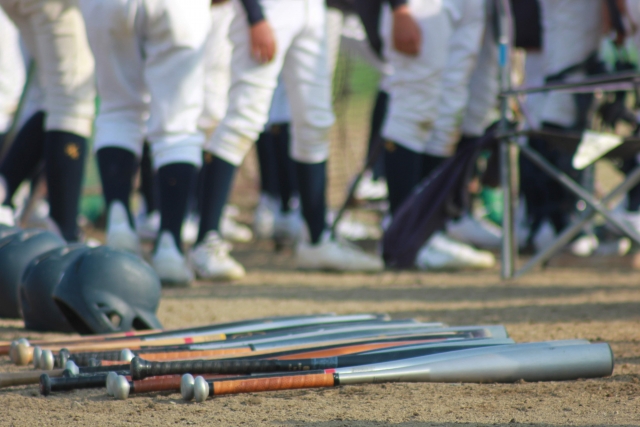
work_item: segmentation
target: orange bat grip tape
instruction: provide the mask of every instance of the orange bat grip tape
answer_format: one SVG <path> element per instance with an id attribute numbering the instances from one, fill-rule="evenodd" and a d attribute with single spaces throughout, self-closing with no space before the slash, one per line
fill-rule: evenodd
<path id="1" fill-rule="evenodd" d="M 156 353 L 141 353 L 140 357 L 146 360 L 152 361 L 167 360 L 193 359 L 217 356 L 243 354 L 249 353 L 253 352 L 247 347 L 245 348 L 210 350 L 200 350 L 176 352 Z"/>
<path id="2" fill-rule="evenodd" d="M 234 380 L 218 382 L 213 382 L 213 387 L 214 395 L 220 395 L 268 391 L 287 390 L 309 388 L 330 387 L 334 386 L 334 374 L 310 374 L 308 375 L 301 375 L 280 377 Z"/>

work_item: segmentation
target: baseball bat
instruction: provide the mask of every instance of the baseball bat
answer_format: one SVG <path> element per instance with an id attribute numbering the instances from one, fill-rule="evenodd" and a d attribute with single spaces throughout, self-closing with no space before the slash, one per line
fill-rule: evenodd
<path id="1" fill-rule="evenodd" d="M 611 375 L 614 363 L 613 354 L 609 345 L 605 343 L 530 348 L 513 348 L 506 351 L 473 355 L 436 361 L 429 363 L 412 365 L 394 369 L 386 369 L 373 372 L 338 372 L 340 385 L 385 382 L 473 382 L 478 383 L 501 382 L 515 382 L 521 380 L 529 382 L 546 381 L 558 381 L 602 377 Z"/>
<path id="2" fill-rule="evenodd" d="M 367 351 L 389 347 L 421 343 L 451 341 L 459 341 L 469 337 L 465 333 L 452 336 L 448 334 L 444 336 L 431 334 L 405 335 L 392 337 L 382 336 L 348 339 L 318 343 L 311 342 L 308 344 L 288 347 L 274 348 L 254 352 L 249 346 L 243 349 L 246 355 L 239 354 L 237 358 L 262 358 L 267 357 L 284 359 L 285 357 L 296 358 L 302 354 L 306 357 L 321 357 Z M 193 359 L 191 352 L 179 353 L 175 352 L 161 353 L 152 353 L 136 352 L 135 354 L 150 360 L 186 360 Z M 222 354 L 217 350 L 211 350 L 206 353 L 207 359 L 227 359 L 229 354 Z M 96 362 L 100 364 L 109 365 L 111 361 L 101 361 Z M 201 357 L 204 353 L 198 353 Z"/>
<path id="3" fill-rule="evenodd" d="M 280 328 L 288 325 L 313 324 L 325 321 L 329 323 L 336 322 L 355 322 L 374 319 L 384 320 L 389 318 L 387 314 L 361 314 L 341 316 L 336 316 L 334 312 L 315 315 L 291 316 L 274 316 L 241 321 L 213 324 L 209 325 L 171 330 L 148 330 L 121 332 L 54 339 L 48 340 L 36 340 L 30 341 L 30 345 L 53 344 L 57 343 L 64 344 L 72 344 L 76 342 L 98 341 L 143 336 L 150 338 L 168 337 L 169 336 L 204 333 L 211 333 L 211 331 L 227 331 L 233 329 L 238 331 L 245 330 L 250 330 L 256 325 L 264 324 L 266 329 L 271 328 Z M 0 341 L 0 355 L 5 354 L 16 341 Z M 19 338 L 28 343 L 27 338 Z"/>
<path id="4" fill-rule="evenodd" d="M 147 331 L 118 333 L 87 337 L 81 337 L 75 340 L 57 341 L 55 347 L 67 346 L 77 344 L 85 344 L 89 342 L 96 342 L 116 340 L 152 340 L 166 338 L 194 337 L 202 335 L 210 335 L 216 333 L 247 333 L 259 331 L 268 331 L 298 327 L 306 325 L 316 325 L 340 323 L 354 323 L 370 321 L 386 321 L 389 317 L 385 314 L 361 314 L 337 316 L 331 312 L 326 314 L 306 316 L 270 317 L 245 321 L 218 324 L 151 333 Z M 47 348 L 47 341 L 38 341 L 41 347 Z M 18 364 L 23 363 L 22 359 L 18 360 L 13 355 L 11 359 Z M 29 347 L 29 342 L 25 339 L 21 339 L 26 343 Z M 10 346 L 9 350 L 17 344 L 15 342 Z"/>
<path id="5" fill-rule="evenodd" d="M 217 374 L 232 375 L 263 373 L 320 370 L 328 369 L 337 367 L 337 358 L 325 358 L 285 360 L 199 360 L 168 362 L 150 362 L 135 356 L 130 365 L 131 376 L 133 380 L 140 380 L 151 376 L 182 375 L 188 373 L 193 374 Z"/>
<path id="6" fill-rule="evenodd" d="M 407 366 L 403 368 L 346 373 L 329 370 L 319 376 L 317 382 L 309 381 L 306 375 L 296 375 L 284 377 L 272 377 L 223 381 L 210 381 L 195 379 L 193 392 L 197 401 L 204 401 L 208 395 L 217 395 L 249 392 L 268 391 L 357 384 L 393 382 L 463 382 L 482 383 L 528 381 L 560 381 L 609 376 L 613 370 L 613 355 L 607 343 L 539 348 L 532 348 L 486 354 L 431 363 Z"/>
<path id="7" fill-rule="evenodd" d="M 429 323 L 425 326 L 418 324 L 408 324 L 402 321 L 397 321 L 387 324 L 368 324 L 357 326 L 348 326 L 315 327 L 283 332 L 276 332 L 269 334 L 248 337 L 244 334 L 227 336 L 227 339 L 199 345 L 192 344 L 169 346 L 143 346 L 130 348 L 137 354 L 147 354 L 155 352 L 168 353 L 173 351 L 208 350 L 231 348 L 243 348 L 264 343 L 266 347 L 283 346 L 282 342 L 287 339 L 296 339 L 298 344 L 317 342 L 322 340 L 327 341 L 338 340 L 338 338 L 349 338 L 373 336 L 385 333 L 392 334 L 426 331 L 440 331 L 440 328 L 432 328 Z M 116 351 L 101 353 L 91 351 L 84 354 L 72 353 L 64 353 L 64 357 L 70 358 L 80 365 L 86 365 L 91 358 L 102 360 L 119 360 L 121 354 Z M 63 357 L 62 350 L 59 356 Z"/>
<path id="8" fill-rule="evenodd" d="M 336 368 L 347 366 L 356 366 L 384 362 L 458 350 L 465 348 L 474 348 L 480 346 L 489 346 L 504 345 L 506 341 L 512 343 L 512 340 L 501 340 L 482 339 L 469 342 L 457 342 L 446 344 L 435 344 L 430 347 L 413 348 L 409 346 L 403 347 L 396 346 L 394 351 L 378 354 L 362 355 L 357 348 L 353 349 L 355 354 L 339 356 L 333 355 L 322 357 L 307 357 L 307 354 L 297 354 L 292 357 L 261 359 L 189 360 L 166 362 L 155 362 L 136 357 L 131 361 L 130 370 L 133 379 L 137 380 L 152 376 L 172 375 L 189 373 L 193 375 L 198 374 L 239 374 L 317 370 Z"/>
<path id="9" fill-rule="evenodd" d="M 134 341 L 128 340 L 123 340 L 105 341 L 98 343 L 81 343 L 66 347 L 54 346 L 47 346 L 47 350 L 55 351 L 59 351 L 64 348 L 70 351 L 80 351 L 116 349 L 128 348 L 137 349 L 145 347 L 160 346 L 166 346 L 184 344 L 190 344 L 200 342 L 209 342 L 217 340 L 224 340 L 226 336 L 223 334 L 214 334 L 204 336 L 181 338 L 167 338 L 149 341 L 146 341 L 140 338 Z M 34 347 L 28 346 L 24 344 L 18 344 L 15 350 L 16 359 L 13 361 L 18 365 L 26 365 L 34 360 Z"/>

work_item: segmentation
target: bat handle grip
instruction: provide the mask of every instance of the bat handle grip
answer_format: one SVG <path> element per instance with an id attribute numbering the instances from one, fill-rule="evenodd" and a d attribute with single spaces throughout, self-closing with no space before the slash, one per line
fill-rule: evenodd
<path id="1" fill-rule="evenodd" d="M 116 361 L 120 360 L 120 356 L 121 350 L 116 350 L 112 351 L 92 352 L 86 352 L 71 354 L 69 356 L 69 360 L 73 360 L 78 366 L 90 366 L 90 359 L 95 358 L 93 359 L 103 360 Z"/>
<path id="2" fill-rule="evenodd" d="M 337 383 L 333 373 L 325 373 L 323 374 L 314 374 L 264 378 L 235 380 L 221 381 L 216 381 L 212 382 L 212 395 L 220 395 L 268 391 L 287 390 L 309 388 L 332 387 Z"/>

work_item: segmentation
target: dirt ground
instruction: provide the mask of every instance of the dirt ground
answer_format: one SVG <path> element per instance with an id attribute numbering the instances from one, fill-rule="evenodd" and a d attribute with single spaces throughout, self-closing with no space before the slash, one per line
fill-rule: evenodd
<path id="1" fill-rule="evenodd" d="M 390 425 L 409 426 L 464 425 L 640 425 L 640 272 L 622 266 L 590 268 L 588 262 L 534 273 L 514 282 L 500 282 L 497 270 L 482 273 L 430 274 L 414 272 L 387 272 L 376 275 L 350 275 L 297 272 L 290 267 L 290 253 L 274 253 L 268 243 L 237 247 L 236 255 L 248 267 L 249 273 L 241 282 L 222 284 L 200 283 L 188 290 L 164 290 L 159 316 L 165 327 L 170 328 L 274 315 L 323 313 L 387 312 L 394 318 L 414 318 L 427 321 L 442 321 L 453 325 L 498 323 L 506 325 L 511 336 L 518 342 L 554 339 L 580 338 L 611 343 L 617 364 L 612 378 L 566 382 L 487 385 L 461 384 L 402 384 L 347 386 L 330 389 L 278 392 L 220 397 L 202 404 L 184 403 L 178 394 L 136 395 L 126 401 L 116 401 L 106 396 L 105 390 L 80 391 L 56 394 L 46 398 L 39 396 L 35 386 L 0 390 L 0 425 L 186 425 L 367 426 Z M 23 331 L 20 321 L 1 321 L 0 339 L 39 335 Z M 0 361 L 0 371 L 16 370 L 4 356 Z"/>

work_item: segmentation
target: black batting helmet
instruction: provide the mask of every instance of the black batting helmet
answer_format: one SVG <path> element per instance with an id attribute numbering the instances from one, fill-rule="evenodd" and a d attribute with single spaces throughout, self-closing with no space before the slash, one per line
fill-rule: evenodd
<path id="1" fill-rule="evenodd" d="M 118 250 L 103 246 L 85 251 L 70 264 L 60 282 L 53 291 L 53 298 L 73 328 L 81 334 L 90 334 L 162 328 L 161 324 L 155 315 L 160 300 L 161 286 L 158 276 L 150 266 L 137 256 Z"/>
<path id="2" fill-rule="evenodd" d="M 75 332 L 75 331 L 53 300 L 52 295 L 53 290 L 60 281 L 68 266 L 77 258 L 90 249 L 87 245 L 75 244 L 51 250 L 33 259 L 25 270 L 19 290 L 20 310 L 27 329 L 41 331 Z"/>
<path id="3" fill-rule="evenodd" d="M 60 237 L 55 234 L 45 230 L 29 229 L 13 233 L 0 240 L 0 318 L 20 318 L 18 291 L 25 269 L 34 258 L 52 249 L 64 246 L 66 242 Z"/>

